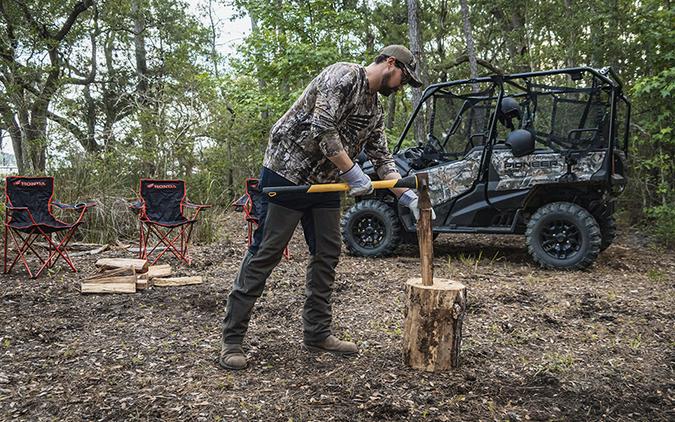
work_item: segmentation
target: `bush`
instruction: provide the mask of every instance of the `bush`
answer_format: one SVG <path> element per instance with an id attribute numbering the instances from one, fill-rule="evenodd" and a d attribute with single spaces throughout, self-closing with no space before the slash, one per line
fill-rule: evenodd
<path id="1" fill-rule="evenodd" d="M 651 221 L 651 227 L 650 231 L 655 235 L 658 240 L 668 247 L 675 246 L 675 206 L 671 205 L 662 205 L 647 209 L 646 212 Z"/>

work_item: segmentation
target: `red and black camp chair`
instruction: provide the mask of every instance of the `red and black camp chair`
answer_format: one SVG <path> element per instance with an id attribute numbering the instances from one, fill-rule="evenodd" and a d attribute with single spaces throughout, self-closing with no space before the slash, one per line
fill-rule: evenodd
<path id="1" fill-rule="evenodd" d="M 54 187 L 54 177 L 32 177 L 8 176 L 5 180 L 4 257 L 4 273 L 9 273 L 20 259 L 31 278 L 36 278 L 46 269 L 53 267 L 57 260 L 61 257 L 73 271 L 78 272 L 66 250 L 67 244 L 72 238 L 77 228 L 82 222 L 87 209 L 96 205 L 92 203 L 79 203 L 75 205 L 65 204 L 53 199 Z M 73 210 L 80 213 L 74 223 L 67 223 L 54 216 L 52 212 L 53 206 L 66 210 Z M 37 258 L 39 267 L 35 273 L 32 272 L 27 259 L 26 254 L 32 254 Z M 47 241 L 47 252 L 42 251 L 34 244 L 39 238 Z M 13 257 L 9 257 L 9 244 L 10 240 L 12 245 Z"/>
<path id="2" fill-rule="evenodd" d="M 254 228 L 258 226 L 261 215 L 261 201 L 265 198 L 258 186 L 259 180 L 255 178 L 247 178 L 245 182 L 245 192 L 240 198 L 234 201 L 231 205 L 236 212 L 243 212 L 245 221 L 247 222 L 247 247 L 252 245 Z M 287 244 L 283 254 L 286 259 L 290 259 L 290 253 Z"/>
<path id="3" fill-rule="evenodd" d="M 165 246 L 150 263 L 153 265 L 169 250 L 175 257 L 189 265 L 191 264 L 188 247 L 192 229 L 202 209 L 210 208 L 210 205 L 191 204 L 187 199 L 185 182 L 181 180 L 167 180 L 141 179 L 138 201 L 129 206 L 138 212 L 140 223 L 139 246 L 139 258 L 146 259 L 152 255 L 159 246 Z M 196 210 L 191 218 L 186 217 L 183 211 L 187 208 Z M 149 243 L 154 234 L 157 242 L 149 248 Z"/>

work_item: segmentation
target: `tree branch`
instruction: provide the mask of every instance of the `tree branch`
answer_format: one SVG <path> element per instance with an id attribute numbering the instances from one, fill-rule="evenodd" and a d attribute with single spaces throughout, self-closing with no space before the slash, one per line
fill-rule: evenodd
<path id="1" fill-rule="evenodd" d="M 91 69 L 89 73 L 83 78 L 70 78 L 66 80 L 66 83 L 71 84 L 83 85 L 87 85 L 93 82 L 95 78 L 97 71 L 96 43 L 96 39 L 100 33 L 98 22 L 98 9 L 94 4 L 94 29 L 90 35 L 91 45 L 92 50 L 91 65 Z M 68 63 L 65 64 L 73 70 L 77 72 L 77 70 Z"/>
<path id="2" fill-rule="evenodd" d="M 47 111 L 47 117 L 51 120 L 57 123 L 65 129 L 72 133 L 80 144 L 88 151 L 89 147 L 86 143 L 87 137 L 83 131 L 76 125 L 66 118 L 58 115 L 50 111 Z"/>
<path id="3" fill-rule="evenodd" d="M 19 8 L 25 17 L 33 28 L 41 37 L 46 39 L 50 36 L 49 32 L 44 24 L 39 24 L 35 19 L 31 11 L 26 4 L 17 0 L 12 0 Z"/>
<path id="4" fill-rule="evenodd" d="M 76 4 L 70 14 L 61 28 L 57 33 L 52 36 L 55 40 L 60 41 L 66 36 L 77 19 L 80 14 L 85 11 L 94 4 L 92 0 L 84 0 L 77 3 Z"/>

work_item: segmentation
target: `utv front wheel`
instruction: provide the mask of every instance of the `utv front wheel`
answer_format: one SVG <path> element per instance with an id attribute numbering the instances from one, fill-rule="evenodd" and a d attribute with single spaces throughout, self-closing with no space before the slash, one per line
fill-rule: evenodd
<path id="1" fill-rule="evenodd" d="M 400 225 L 395 212 L 390 206 L 379 200 L 368 199 L 358 202 L 344 213 L 341 222 L 341 227 L 343 240 L 349 252 L 353 255 L 371 257 L 385 256 L 392 253 L 400 242 Z"/>
<path id="2" fill-rule="evenodd" d="M 575 204 L 566 202 L 555 202 L 541 207 L 533 214 L 527 226 L 526 235 L 526 240 L 529 252 L 535 261 L 545 268 L 568 270 L 576 270 L 586 268 L 594 262 L 600 251 L 602 237 L 599 225 L 591 214 L 583 208 Z"/>

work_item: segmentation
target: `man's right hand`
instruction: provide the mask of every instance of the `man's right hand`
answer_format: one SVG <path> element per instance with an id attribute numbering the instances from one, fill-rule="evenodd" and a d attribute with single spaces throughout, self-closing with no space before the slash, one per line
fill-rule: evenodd
<path id="1" fill-rule="evenodd" d="M 355 163 L 349 170 L 341 174 L 340 178 L 350 186 L 349 194 L 353 196 L 358 196 L 367 195 L 373 192 L 373 186 L 370 177 L 363 173 L 362 169 Z"/>

